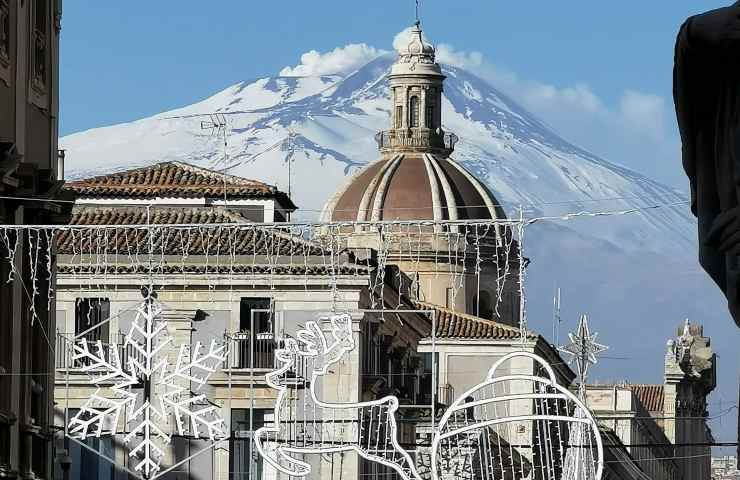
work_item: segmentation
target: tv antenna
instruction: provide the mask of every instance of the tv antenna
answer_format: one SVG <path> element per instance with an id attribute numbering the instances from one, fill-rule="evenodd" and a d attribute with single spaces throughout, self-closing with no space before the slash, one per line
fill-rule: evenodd
<path id="1" fill-rule="evenodd" d="M 201 121 L 201 130 L 210 130 L 210 135 L 220 137 L 223 139 L 224 155 L 224 163 L 228 165 L 228 133 L 226 116 L 222 113 L 212 113 L 206 114 L 210 119 L 206 121 Z"/>
<path id="2" fill-rule="evenodd" d="M 553 299 L 553 337 L 555 341 L 555 345 L 559 347 L 559 334 L 560 326 L 562 322 L 561 315 L 561 291 L 560 287 L 556 287 Z"/>
<path id="3" fill-rule="evenodd" d="M 217 137 L 221 137 L 223 142 L 223 164 L 227 166 L 229 161 L 228 148 L 228 132 L 226 116 L 222 113 L 212 113 L 207 114 L 210 119 L 201 121 L 201 130 L 210 130 L 211 135 Z M 224 184 L 224 202 L 227 203 L 227 184 L 226 175 L 223 176 Z"/>

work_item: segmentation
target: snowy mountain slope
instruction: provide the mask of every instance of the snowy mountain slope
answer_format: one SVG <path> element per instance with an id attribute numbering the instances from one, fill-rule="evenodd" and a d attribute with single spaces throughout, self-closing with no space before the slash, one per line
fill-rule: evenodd
<path id="1" fill-rule="evenodd" d="M 348 173 L 379 155 L 372 135 L 388 126 L 389 98 L 385 77 L 394 57 L 382 56 L 347 76 L 293 77 L 274 77 L 236 84 L 196 104 L 134 122 L 73 134 L 62 139 L 61 145 L 68 150 L 70 176 L 79 177 L 107 169 L 117 169 L 174 158 L 213 168 L 228 168 L 230 173 L 262 179 L 287 188 L 287 158 L 292 159 L 294 198 L 303 211 L 303 218 L 313 218 L 326 199 Z M 616 210 L 633 206 L 670 203 L 682 200 L 674 191 L 635 172 L 607 162 L 567 142 L 501 92 L 465 70 L 448 66 L 443 112 L 444 127 L 462 138 L 454 156 L 487 183 L 513 215 L 515 206 L 524 204 L 529 215 L 551 215 L 571 211 L 599 209 Z M 677 247 L 683 249 L 691 237 L 691 221 L 681 208 L 650 211 L 645 217 L 637 216 L 627 225 L 592 233 L 626 248 L 661 250 Z M 224 158 L 220 137 L 200 127 L 204 118 L 196 115 L 213 112 L 228 113 L 228 159 Z M 653 241 L 655 232 L 670 233 L 671 245 Z M 297 181 L 317 172 L 320 167 L 319 183 Z"/>
<path id="2" fill-rule="evenodd" d="M 390 105 L 385 78 L 393 58 L 382 55 L 352 74 L 314 77 L 273 77 L 237 84 L 196 104 L 136 121 L 77 133 L 60 139 L 67 152 L 68 177 L 75 178 L 168 160 L 179 160 L 273 183 L 287 190 L 289 160 L 292 167 L 292 193 L 301 210 L 294 219 L 314 220 L 327 199 L 351 172 L 378 156 L 373 134 L 389 126 Z M 736 396 L 740 357 L 733 345 L 734 329 L 718 292 L 699 268 L 695 259 L 694 221 L 685 205 L 622 216 L 576 219 L 569 222 L 537 223 L 527 232 L 526 253 L 533 259 L 528 278 L 529 317 L 534 329 L 549 335 L 553 287 L 563 287 L 565 329 L 572 328 L 579 314 L 589 312 L 602 340 L 612 345 L 611 355 L 621 360 L 604 360 L 598 372 L 604 379 L 661 382 L 665 340 L 686 317 L 704 324 L 720 356 L 720 394 L 728 399 Z M 461 138 L 453 156 L 488 184 L 512 217 L 521 203 L 529 216 L 560 215 L 568 212 L 618 210 L 684 201 L 684 196 L 638 173 L 606 161 L 568 142 L 494 87 L 463 69 L 445 66 L 447 78 L 443 111 L 444 127 Z M 222 138 L 200 126 L 211 112 L 228 113 L 228 153 L 225 157 Z M 732 433 L 734 427 L 725 422 L 723 431 Z"/>

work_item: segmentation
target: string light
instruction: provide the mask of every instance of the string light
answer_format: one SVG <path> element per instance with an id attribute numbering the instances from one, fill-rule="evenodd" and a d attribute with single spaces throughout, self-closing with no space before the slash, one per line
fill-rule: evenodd
<path id="1" fill-rule="evenodd" d="M 518 291 L 520 304 L 519 318 L 522 340 L 527 338 L 525 285 L 526 263 L 522 246 L 526 229 L 537 222 L 568 220 L 584 217 L 631 215 L 658 208 L 671 208 L 688 202 L 677 202 L 613 211 L 578 211 L 559 216 L 525 218 L 523 208 L 518 218 L 487 221 L 398 221 L 310 223 L 226 223 L 99 225 L 1 225 L 0 233 L 11 268 L 8 281 L 22 280 L 13 269 L 17 252 L 28 251 L 31 273 L 28 290 L 33 310 L 41 293 L 38 284 L 42 270 L 50 280 L 52 273 L 52 247 L 64 241 L 71 258 L 59 264 L 59 274 L 72 280 L 91 295 L 116 287 L 121 275 L 146 281 L 150 289 L 166 289 L 169 283 L 191 279 L 205 284 L 211 298 L 219 285 L 247 279 L 254 285 L 265 281 L 274 290 L 277 278 L 286 273 L 301 276 L 304 289 L 308 290 L 314 276 L 326 279 L 332 311 L 338 314 L 343 310 L 340 279 L 347 276 L 362 277 L 368 280 L 372 307 L 382 310 L 404 308 L 403 298 L 415 299 L 418 293 L 425 294 L 421 277 L 406 278 L 405 273 L 422 270 L 424 247 L 430 244 L 444 247 L 434 249 L 434 274 L 448 274 L 453 306 L 465 287 L 467 279 L 473 279 L 480 299 L 481 275 L 494 270 L 495 290 L 493 310 L 497 319 L 502 318 L 501 300 L 507 291 Z M 376 264 L 363 265 L 345 255 L 351 248 L 350 238 L 359 234 L 375 237 Z M 405 271 L 394 269 L 392 284 L 386 274 L 400 259 L 406 263 Z M 399 289 L 391 304 L 386 304 L 389 286 Z M 56 293 L 48 281 L 47 308 Z M 550 404 L 541 404 L 542 414 L 552 414 Z M 519 463 L 514 474 L 523 474 L 524 467 Z M 551 471 L 543 470 L 542 478 L 552 477 Z M 500 468 L 505 467 L 503 458 L 496 458 Z M 537 431 L 541 439 L 552 433 Z M 347 430 L 339 430 L 337 436 L 348 434 Z M 439 264 L 448 264 L 439 271 Z"/>

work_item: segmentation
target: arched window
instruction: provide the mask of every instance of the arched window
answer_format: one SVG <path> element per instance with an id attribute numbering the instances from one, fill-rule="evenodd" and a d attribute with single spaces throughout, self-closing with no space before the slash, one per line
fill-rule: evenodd
<path id="1" fill-rule="evenodd" d="M 412 96 L 410 100 L 410 127 L 419 127 L 420 115 L 420 102 L 418 96 Z"/>
<path id="2" fill-rule="evenodd" d="M 400 128 L 404 125 L 402 125 L 403 115 L 403 107 L 402 105 L 398 105 L 397 107 L 396 105 L 395 122 L 395 126 L 396 128 Z"/>
<path id="3" fill-rule="evenodd" d="M 480 291 L 478 295 L 473 295 L 472 313 L 477 316 L 482 318 L 489 319 L 493 319 L 494 313 L 493 309 L 494 307 L 492 300 L 491 294 L 486 291 Z"/>
<path id="4" fill-rule="evenodd" d="M 426 98 L 425 124 L 426 128 L 434 129 L 438 126 L 435 123 L 435 110 L 436 89 L 434 88 L 429 88 Z"/>

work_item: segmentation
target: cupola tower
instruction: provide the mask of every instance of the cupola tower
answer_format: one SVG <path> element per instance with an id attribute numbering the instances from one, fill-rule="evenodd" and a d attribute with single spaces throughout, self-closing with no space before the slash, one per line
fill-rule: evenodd
<path id="1" fill-rule="evenodd" d="M 418 21 L 411 30 L 410 41 L 399 49 L 397 61 L 393 64 L 389 77 L 389 83 L 393 104 L 390 129 L 379 133 L 376 137 L 382 152 L 427 152 L 447 155 L 451 154 L 458 137 L 443 132 L 441 111 L 444 76 L 440 66 L 436 61 L 434 47 L 425 41 Z"/>
<path id="2" fill-rule="evenodd" d="M 366 222 L 428 222 L 414 233 L 386 239 L 387 243 L 397 242 L 397 252 L 405 251 L 403 245 L 418 245 L 413 252 L 396 254 L 386 262 L 395 265 L 419 286 L 418 297 L 423 301 L 515 325 L 519 323 L 519 298 L 514 279 L 518 273 L 517 246 L 507 228 L 487 228 L 483 239 L 466 238 L 480 232 L 475 222 L 505 219 L 505 213 L 487 186 L 451 157 L 458 140 L 457 136 L 443 129 L 443 99 L 445 76 L 437 61 L 434 47 L 424 39 L 420 23 L 416 22 L 408 31 L 408 39 L 398 46 L 398 55 L 388 74 L 391 102 L 389 128 L 376 134 L 381 157 L 359 171 L 328 200 L 320 218 L 325 222 L 359 222 L 349 242 L 348 248 L 374 250 L 381 249 L 376 229 L 362 224 Z M 481 265 L 467 264 L 478 252 L 490 260 Z M 507 272 L 507 288 L 500 288 L 502 271 Z"/>

